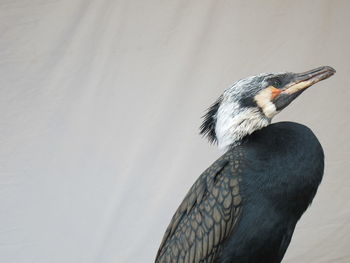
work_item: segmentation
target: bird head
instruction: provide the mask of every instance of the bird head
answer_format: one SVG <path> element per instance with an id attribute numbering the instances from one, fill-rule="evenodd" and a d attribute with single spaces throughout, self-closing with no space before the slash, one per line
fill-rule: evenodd
<path id="1" fill-rule="evenodd" d="M 282 72 L 284 73 L 265 73 L 243 79 L 236 82 L 222 94 L 219 98 L 207 111 L 200 129 L 200 133 L 208 137 L 209 141 L 218 143 L 219 148 L 223 149 L 240 144 L 244 137 L 270 124 L 273 117 L 291 103 L 297 97 L 310 86 L 333 75 L 335 71 L 332 67 L 324 66 L 306 72 L 300 73 Z"/>

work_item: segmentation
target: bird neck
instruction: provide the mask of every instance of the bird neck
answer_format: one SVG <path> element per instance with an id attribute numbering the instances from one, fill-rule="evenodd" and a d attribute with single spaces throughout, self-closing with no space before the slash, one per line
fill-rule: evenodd
<path id="1" fill-rule="evenodd" d="M 215 132 L 218 143 L 218 147 L 224 150 L 228 150 L 230 147 L 240 145 L 245 136 L 252 134 L 253 132 L 269 125 L 271 121 L 270 119 L 262 117 L 262 115 L 260 111 L 254 108 L 248 108 L 241 110 L 238 114 L 234 114 L 229 110 L 220 108 L 218 111 Z"/>

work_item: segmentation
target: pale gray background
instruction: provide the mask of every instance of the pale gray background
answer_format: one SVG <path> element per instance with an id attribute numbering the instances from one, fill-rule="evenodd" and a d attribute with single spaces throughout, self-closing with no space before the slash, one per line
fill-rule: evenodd
<path id="1" fill-rule="evenodd" d="M 350 18 L 350 1 L 254 1 L 180 0 L 174 1 L 56 0 L 0 0 L 0 219 L 0 263 L 152 262 L 167 224 L 188 189 L 203 170 L 222 154 L 198 135 L 201 114 L 221 93 L 237 79 L 262 72 L 287 71 L 301 72 L 322 65 L 331 65 L 338 71 L 335 76 L 309 89 L 275 119 L 296 121 L 310 126 L 321 141 L 326 154 L 326 167 L 324 179 L 312 206 L 299 223 L 284 262 L 350 262 L 349 150 Z"/>

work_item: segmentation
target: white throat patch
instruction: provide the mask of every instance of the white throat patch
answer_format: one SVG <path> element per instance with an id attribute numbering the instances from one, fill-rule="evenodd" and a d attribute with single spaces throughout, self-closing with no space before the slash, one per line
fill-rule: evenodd
<path id="1" fill-rule="evenodd" d="M 220 106 L 217 113 L 216 118 L 216 123 L 215 130 L 216 136 L 218 143 L 218 147 L 221 149 L 227 150 L 229 146 L 234 145 L 238 145 L 241 140 L 244 137 L 270 124 L 271 119 L 267 118 L 259 109 L 255 108 L 241 108 L 238 102 L 223 101 Z"/>
<path id="2" fill-rule="evenodd" d="M 262 110 L 266 117 L 271 119 L 271 118 L 275 116 L 278 112 L 276 109 L 276 106 L 271 102 L 272 94 L 272 89 L 268 88 L 266 88 L 257 94 L 254 98 L 254 99 L 257 104 Z"/>

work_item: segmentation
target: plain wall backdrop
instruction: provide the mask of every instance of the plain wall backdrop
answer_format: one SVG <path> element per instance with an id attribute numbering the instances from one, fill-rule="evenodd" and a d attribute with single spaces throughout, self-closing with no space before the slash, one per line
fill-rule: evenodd
<path id="1" fill-rule="evenodd" d="M 288 263 L 331 262 L 350 262 L 350 193 L 349 162 L 350 36 L 350 1 L 270 1 L 178 0 L 174 1 L 100 0 L 0 0 L 0 263 L 119 263 L 153 262 L 164 231 L 177 207 L 193 182 L 222 153 L 197 134 L 205 110 L 220 94 L 236 80 L 256 73 L 283 71 L 301 72 L 323 65 L 333 66 L 338 72 L 333 77 L 312 87 L 274 119 L 300 122 L 310 127 L 322 143 L 326 157 L 325 175 L 313 204 L 299 223 L 284 261 Z"/>

